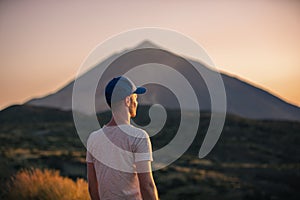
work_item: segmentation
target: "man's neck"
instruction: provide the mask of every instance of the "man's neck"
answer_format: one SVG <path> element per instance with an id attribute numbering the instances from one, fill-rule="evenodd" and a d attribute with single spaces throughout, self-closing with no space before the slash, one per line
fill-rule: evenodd
<path id="1" fill-rule="evenodd" d="M 117 118 L 113 116 L 110 121 L 105 125 L 108 126 L 116 126 L 120 125 L 125 124 L 129 125 L 130 123 L 130 118 L 126 119 L 122 118 Z"/>

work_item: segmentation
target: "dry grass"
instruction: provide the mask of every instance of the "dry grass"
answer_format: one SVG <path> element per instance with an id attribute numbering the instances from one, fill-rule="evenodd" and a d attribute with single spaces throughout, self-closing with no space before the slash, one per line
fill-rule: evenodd
<path id="1" fill-rule="evenodd" d="M 12 200 L 18 199 L 19 200 L 59 200 L 89 200 L 88 186 L 86 181 L 82 179 L 77 179 L 76 182 L 69 178 L 64 177 L 60 176 L 59 171 L 53 170 L 48 170 L 33 169 L 29 170 L 22 170 L 17 173 L 11 180 L 8 184 L 8 188 L 7 199 Z"/>

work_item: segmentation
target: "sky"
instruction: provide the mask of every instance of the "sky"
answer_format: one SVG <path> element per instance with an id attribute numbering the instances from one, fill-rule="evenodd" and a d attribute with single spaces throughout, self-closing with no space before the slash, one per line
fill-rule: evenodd
<path id="1" fill-rule="evenodd" d="M 186 1 L 160 1 L 156 0 L 152 1 L 129 0 L 125 1 L 110 1 L 92 0 L 88 1 L 70 0 L 27 0 L 22 1 L 0 0 L 0 106 L 0 110 L 12 104 L 21 104 L 33 98 L 45 96 L 56 91 L 75 78 L 78 69 L 91 50 L 112 36 L 131 29 L 146 27 L 158 27 L 175 30 L 193 39 L 204 48 L 220 71 L 242 79 L 266 90 L 288 102 L 300 106 L 300 1 L 294 0 L 256 0 L 248 1 L 244 0 Z"/>

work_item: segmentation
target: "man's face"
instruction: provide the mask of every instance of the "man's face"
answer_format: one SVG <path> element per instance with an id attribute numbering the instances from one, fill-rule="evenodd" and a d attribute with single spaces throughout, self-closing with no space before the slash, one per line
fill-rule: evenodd
<path id="1" fill-rule="evenodd" d="M 130 115 L 132 118 L 136 116 L 136 112 L 138 104 L 137 99 L 137 94 L 133 94 L 130 96 L 130 100 L 129 111 Z"/>

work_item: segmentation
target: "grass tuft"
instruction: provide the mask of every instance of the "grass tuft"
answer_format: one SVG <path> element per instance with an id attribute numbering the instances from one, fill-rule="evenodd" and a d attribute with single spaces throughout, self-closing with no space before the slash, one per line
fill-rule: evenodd
<path id="1" fill-rule="evenodd" d="M 33 169 L 25 169 L 21 170 L 14 175 L 8 183 L 8 190 L 6 195 L 6 199 L 11 200 L 16 200 L 14 199 L 23 200 L 79 200 L 89 200 L 88 186 L 86 181 L 82 179 L 78 179 L 75 181 L 69 178 L 60 176 L 59 171 L 55 170 L 51 170 L 45 169 L 44 170 L 31 168 Z"/>

